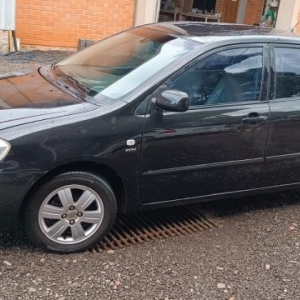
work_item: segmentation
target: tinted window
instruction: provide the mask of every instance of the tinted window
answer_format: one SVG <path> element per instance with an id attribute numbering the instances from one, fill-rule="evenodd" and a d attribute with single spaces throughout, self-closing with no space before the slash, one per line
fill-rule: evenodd
<path id="1" fill-rule="evenodd" d="M 58 77 L 68 79 L 76 83 L 87 92 L 92 97 L 101 104 L 107 104 L 130 93 L 173 62 L 197 48 L 201 46 L 201 44 L 193 42 L 166 34 L 162 32 L 139 27 L 112 36 L 99 42 L 92 46 L 69 57 L 56 65 L 55 70 Z"/>
<path id="2" fill-rule="evenodd" d="M 288 98 L 299 97 L 300 95 L 300 49 L 286 48 L 275 48 L 275 61 L 276 83 L 276 98 Z"/>
<path id="3" fill-rule="evenodd" d="M 174 80 L 168 87 L 170 89 L 177 89 L 186 92 L 190 97 L 190 106 L 201 105 L 214 105 L 235 102 L 254 101 L 260 99 L 263 60 L 263 52 L 261 47 L 258 48 L 244 48 L 222 51 L 207 57 L 197 63 L 187 71 L 182 74 Z"/>

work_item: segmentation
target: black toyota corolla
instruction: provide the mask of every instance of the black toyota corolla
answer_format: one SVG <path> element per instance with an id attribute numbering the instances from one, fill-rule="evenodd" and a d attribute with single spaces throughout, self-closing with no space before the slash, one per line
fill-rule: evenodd
<path id="1" fill-rule="evenodd" d="M 106 39 L 83 51 L 77 53 L 55 65 L 42 67 L 34 74 L 2 76 L 0 83 L 0 212 L 1 228 L 10 227 L 21 223 L 31 241 L 44 249 L 60 253 L 80 251 L 91 247 L 109 231 L 118 212 L 124 213 L 164 206 L 184 204 L 300 186 L 300 39 L 271 29 L 237 25 L 191 23 L 159 23 L 131 29 Z"/>

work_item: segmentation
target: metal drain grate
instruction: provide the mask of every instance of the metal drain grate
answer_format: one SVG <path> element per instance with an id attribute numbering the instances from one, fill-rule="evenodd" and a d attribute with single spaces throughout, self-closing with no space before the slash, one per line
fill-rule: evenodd
<path id="1" fill-rule="evenodd" d="M 181 235 L 186 235 L 218 227 L 216 223 L 203 215 L 198 207 L 194 206 L 189 206 L 187 207 L 175 207 L 162 210 L 145 212 L 133 215 L 121 216 L 118 217 L 111 231 L 94 249 L 94 251 L 101 252 L 100 251 L 120 248 L 147 241 L 158 239 L 164 239 L 170 237 Z"/>

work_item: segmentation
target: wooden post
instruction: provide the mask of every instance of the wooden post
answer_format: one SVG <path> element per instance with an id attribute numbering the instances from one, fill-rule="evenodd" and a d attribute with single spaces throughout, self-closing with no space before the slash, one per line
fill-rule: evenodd
<path id="1" fill-rule="evenodd" d="M 8 31 L 8 50 L 9 52 L 13 52 L 13 40 L 11 31 Z"/>
<path id="2" fill-rule="evenodd" d="M 186 12 L 190 12 L 192 11 L 193 1 L 194 0 L 184 0 L 183 7 L 183 11 Z"/>
<path id="3" fill-rule="evenodd" d="M 16 52 L 20 51 L 18 49 L 18 48 L 16 36 L 16 33 L 14 29 L 12 32 L 11 30 L 13 41 L 15 53 Z"/>

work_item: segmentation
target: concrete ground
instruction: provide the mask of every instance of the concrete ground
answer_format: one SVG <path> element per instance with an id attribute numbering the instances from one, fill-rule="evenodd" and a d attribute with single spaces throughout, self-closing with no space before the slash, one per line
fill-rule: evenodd
<path id="1" fill-rule="evenodd" d="M 230 300 L 275 300 L 284 299 L 295 300 L 300 299 L 300 205 L 300 192 L 289 192 L 213 202 L 203 205 L 203 210 L 217 220 L 220 227 L 186 236 L 181 236 L 144 243 L 113 251 L 98 253 L 87 252 L 78 254 L 64 255 L 49 254 L 33 248 L 21 233 L 7 235 L 3 231 L 0 235 L 0 300 L 23 299 L 92 299 L 99 300 L 115 299 L 152 300 L 156 299 L 169 300 Z M 58 58 L 63 57 L 65 53 L 34 52 L 25 54 L 31 59 L 19 61 L 10 57 L 0 57 L 0 75 L 5 72 L 35 67 L 42 62 L 51 63 Z"/>

